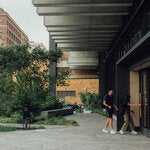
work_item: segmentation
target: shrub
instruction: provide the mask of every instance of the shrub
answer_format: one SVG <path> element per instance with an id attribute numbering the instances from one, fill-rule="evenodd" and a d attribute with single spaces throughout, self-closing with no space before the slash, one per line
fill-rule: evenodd
<path id="1" fill-rule="evenodd" d="M 89 110 L 90 110 L 95 113 L 97 113 L 101 115 L 106 115 L 106 112 L 101 108 L 100 104 L 100 100 L 101 96 L 98 94 L 89 92 L 87 93 L 80 93 L 80 97 L 83 104 L 84 109 Z"/>
<path id="2" fill-rule="evenodd" d="M 16 113 L 11 116 L 12 118 L 14 123 L 23 123 L 23 118 L 22 114 L 18 113 Z"/>
<path id="3" fill-rule="evenodd" d="M 17 129 L 15 127 L 11 127 L 5 126 L 0 125 L 0 132 L 6 132 L 15 131 Z"/>
<path id="4" fill-rule="evenodd" d="M 0 123 L 23 123 L 23 118 L 21 114 L 17 113 L 14 114 L 10 117 L 0 117 Z"/>
<path id="5" fill-rule="evenodd" d="M 71 125 L 75 126 L 78 125 L 76 121 L 74 120 L 68 120 L 62 117 L 45 117 L 47 118 L 42 118 L 38 120 L 37 121 L 38 124 L 53 125 Z"/>
<path id="6" fill-rule="evenodd" d="M 42 106 L 42 110 L 49 110 L 56 109 L 60 109 L 64 108 L 65 104 L 65 101 L 60 99 L 55 96 L 51 94 L 47 96 L 46 100 L 43 104 Z"/>

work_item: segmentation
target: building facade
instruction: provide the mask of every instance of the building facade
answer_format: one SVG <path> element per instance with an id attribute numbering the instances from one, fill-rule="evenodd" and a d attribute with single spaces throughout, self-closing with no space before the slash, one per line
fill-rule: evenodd
<path id="1" fill-rule="evenodd" d="M 100 0 L 96 1 L 90 0 L 78 0 L 74 1 L 62 0 L 58 0 L 56 3 L 52 0 L 32 0 L 33 4 L 37 7 L 37 13 L 42 16 L 44 16 L 44 24 L 51 35 L 49 37 L 51 49 L 59 48 L 71 52 L 77 51 L 82 52 L 87 51 L 91 52 L 96 51 L 98 57 L 97 72 L 99 76 L 99 92 L 101 95 L 105 95 L 108 88 L 112 87 L 115 91 L 115 103 L 119 106 L 123 101 L 126 95 L 130 93 L 131 99 L 131 103 L 140 103 L 141 107 L 132 108 L 135 112 L 133 115 L 135 126 L 139 129 L 146 135 L 150 137 L 150 0 Z M 83 60 L 88 62 L 93 58 L 93 54 L 85 57 L 72 59 L 72 65 L 75 59 L 78 64 L 78 68 L 80 68 L 80 64 Z M 119 116 L 117 119 L 117 130 L 119 130 L 123 122 Z M 55 66 L 52 71 L 55 72 L 57 66 Z M 89 66 L 87 62 L 87 67 Z M 95 56 L 94 59 L 97 59 Z"/>
<path id="2" fill-rule="evenodd" d="M 1 8 L 0 9 L 0 34 L 1 40 L 0 42 L 1 46 L 6 46 L 16 44 L 21 44 L 26 43 L 28 42 L 28 38 L 26 34 L 24 32 L 11 17 L 10 15 Z"/>
<path id="3" fill-rule="evenodd" d="M 140 2 L 135 3 L 128 17 L 124 18 L 124 22 L 123 27 L 118 36 L 116 44 L 112 46 L 110 53 L 106 53 L 101 56 L 100 61 L 100 69 L 99 67 L 101 85 L 100 91 L 104 94 L 108 87 L 111 87 L 115 89 L 115 96 L 116 104 L 119 105 L 122 103 L 126 95 L 126 94 L 130 94 L 131 98 L 131 103 L 141 104 L 141 107 L 131 108 L 135 113 L 131 115 L 133 115 L 135 126 L 140 128 L 142 132 L 146 135 L 150 137 L 150 1 L 146 1 L 142 3 Z M 117 117 L 117 128 L 119 131 L 122 124 L 121 118 Z"/>

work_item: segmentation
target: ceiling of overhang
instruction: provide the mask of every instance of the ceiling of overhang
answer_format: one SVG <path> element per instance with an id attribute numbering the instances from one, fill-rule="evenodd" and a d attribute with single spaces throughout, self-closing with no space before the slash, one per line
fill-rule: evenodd
<path id="1" fill-rule="evenodd" d="M 128 15 L 129 9 L 133 4 L 133 0 L 32 0 L 33 4 L 37 7 L 37 12 L 39 15 L 44 16 L 44 24 L 52 37 L 52 38 L 57 45 L 57 47 L 63 50 L 76 51 L 87 51 L 89 50 L 102 52 L 109 49 L 109 47 L 117 33 L 122 25 L 122 16 Z"/>

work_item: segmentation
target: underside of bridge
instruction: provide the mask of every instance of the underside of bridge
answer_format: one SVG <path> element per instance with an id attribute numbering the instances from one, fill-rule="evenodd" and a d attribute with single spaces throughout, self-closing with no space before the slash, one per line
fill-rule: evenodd
<path id="1" fill-rule="evenodd" d="M 113 40 L 122 26 L 122 17 L 128 15 L 130 7 L 133 5 L 133 0 L 56 0 L 58 1 L 52 0 L 33 0 L 33 4 L 37 7 L 37 13 L 42 16 L 44 16 L 44 24 L 52 37 L 57 47 L 65 51 L 97 51 L 98 53 L 102 53 L 109 50 Z"/>
<path id="2" fill-rule="evenodd" d="M 143 103 L 143 107 L 135 109 L 136 114 L 134 117 L 136 118 L 135 125 L 141 127 L 142 131 L 150 137 L 150 121 L 149 117 L 150 111 L 150 101 L 145 100 L 150 98 L 150 88 L 150 70 L 149 72 L 150 64 L 150 0 L 32 0 L 33 5 L 37 8 L 37 12 L 39 15 L 44 17 L 44 23 L 49 33 L 50 45 L 50 49 L 55 49 L 57 48 L 70 53 L 69 58 L 69 63 L 68 67 L 76 69 L 96 69 L 100 79 L 100 93 L 104 94 L 108 87 L 113 87 L 115 91 L 116 104 L 120 104 L 124 96 L 128 93 L 136 100 L 132 102 L 139 102 Z M 55 72 L 56 66 L 51 67 L 54 76 Z M 118 130 L 120 127 L 120 123 L 118 118 Z M 146 69 L 146 73 L 142 71 Z"/>
<path id="3" fill-rule="evenodd" d="M 133 0 L 74 0 L 33 0 L 33 4 L 37 7 L 37 13 L 42 16 L 44 16 L 44 24 L 50 34 L 51 38 L 55 44 L 56 47 L 64 51 L 71 52 L 74 54 L 76 54 L 78 50 L 78 55 L 70 58 L 70 67 L 80 68 L 81 64 L 85 68 L 98 68 L 99 64 L 99 56 L 103 53 L 109 52 L 113 41 L 122 26 L 122 17 L 128 15 L 130 9 L 133 4 Z M 80 56 L 80 57 L 82 58 L 77 59 L 75 58 Z M 88 62 L 87 57 L 90 57 L 89 61 Z M 81 57 L 80 55 L 80 51 L 83 56 Z M 78 60 L 81 59 L 83 61 L 81 62 Z M 76 60 L 76 63 L 73 61 Z"/>

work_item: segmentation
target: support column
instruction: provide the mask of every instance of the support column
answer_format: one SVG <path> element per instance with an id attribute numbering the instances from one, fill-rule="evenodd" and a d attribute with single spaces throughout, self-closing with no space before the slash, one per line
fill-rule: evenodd
<path id="1" fill-rule="evenodd" d="M 129 94 L 130 89 L 128 88 L 130 88 L 129 83 L 129 73 L 128 69 L 123 67 L 117 66 L 116 67 L 116 96 L 117 104 L 118 106 L 123 103 L 125 98 L 126 94 Z M 121 130 L 120 129 L 123 123 L 122 117 L 119 117 L 118 115 L 117 120 L 117 130 Z"/>
<path id="2" fill-rule="evenodd" d="M 54 62 L 50 64 L 50 70 L 49 73 L 50 71 L 50 76 L 55 77 L 56 77 L 56 62 L 55 64 Z M 53 52 L 56 48 L 54 41 L 49 33 L 49 50 L 53 50 Z M 56 83 L 52 82 L 48 83 L 50 84 L 50 93 L 54 95 L 56 95 Z"/>

